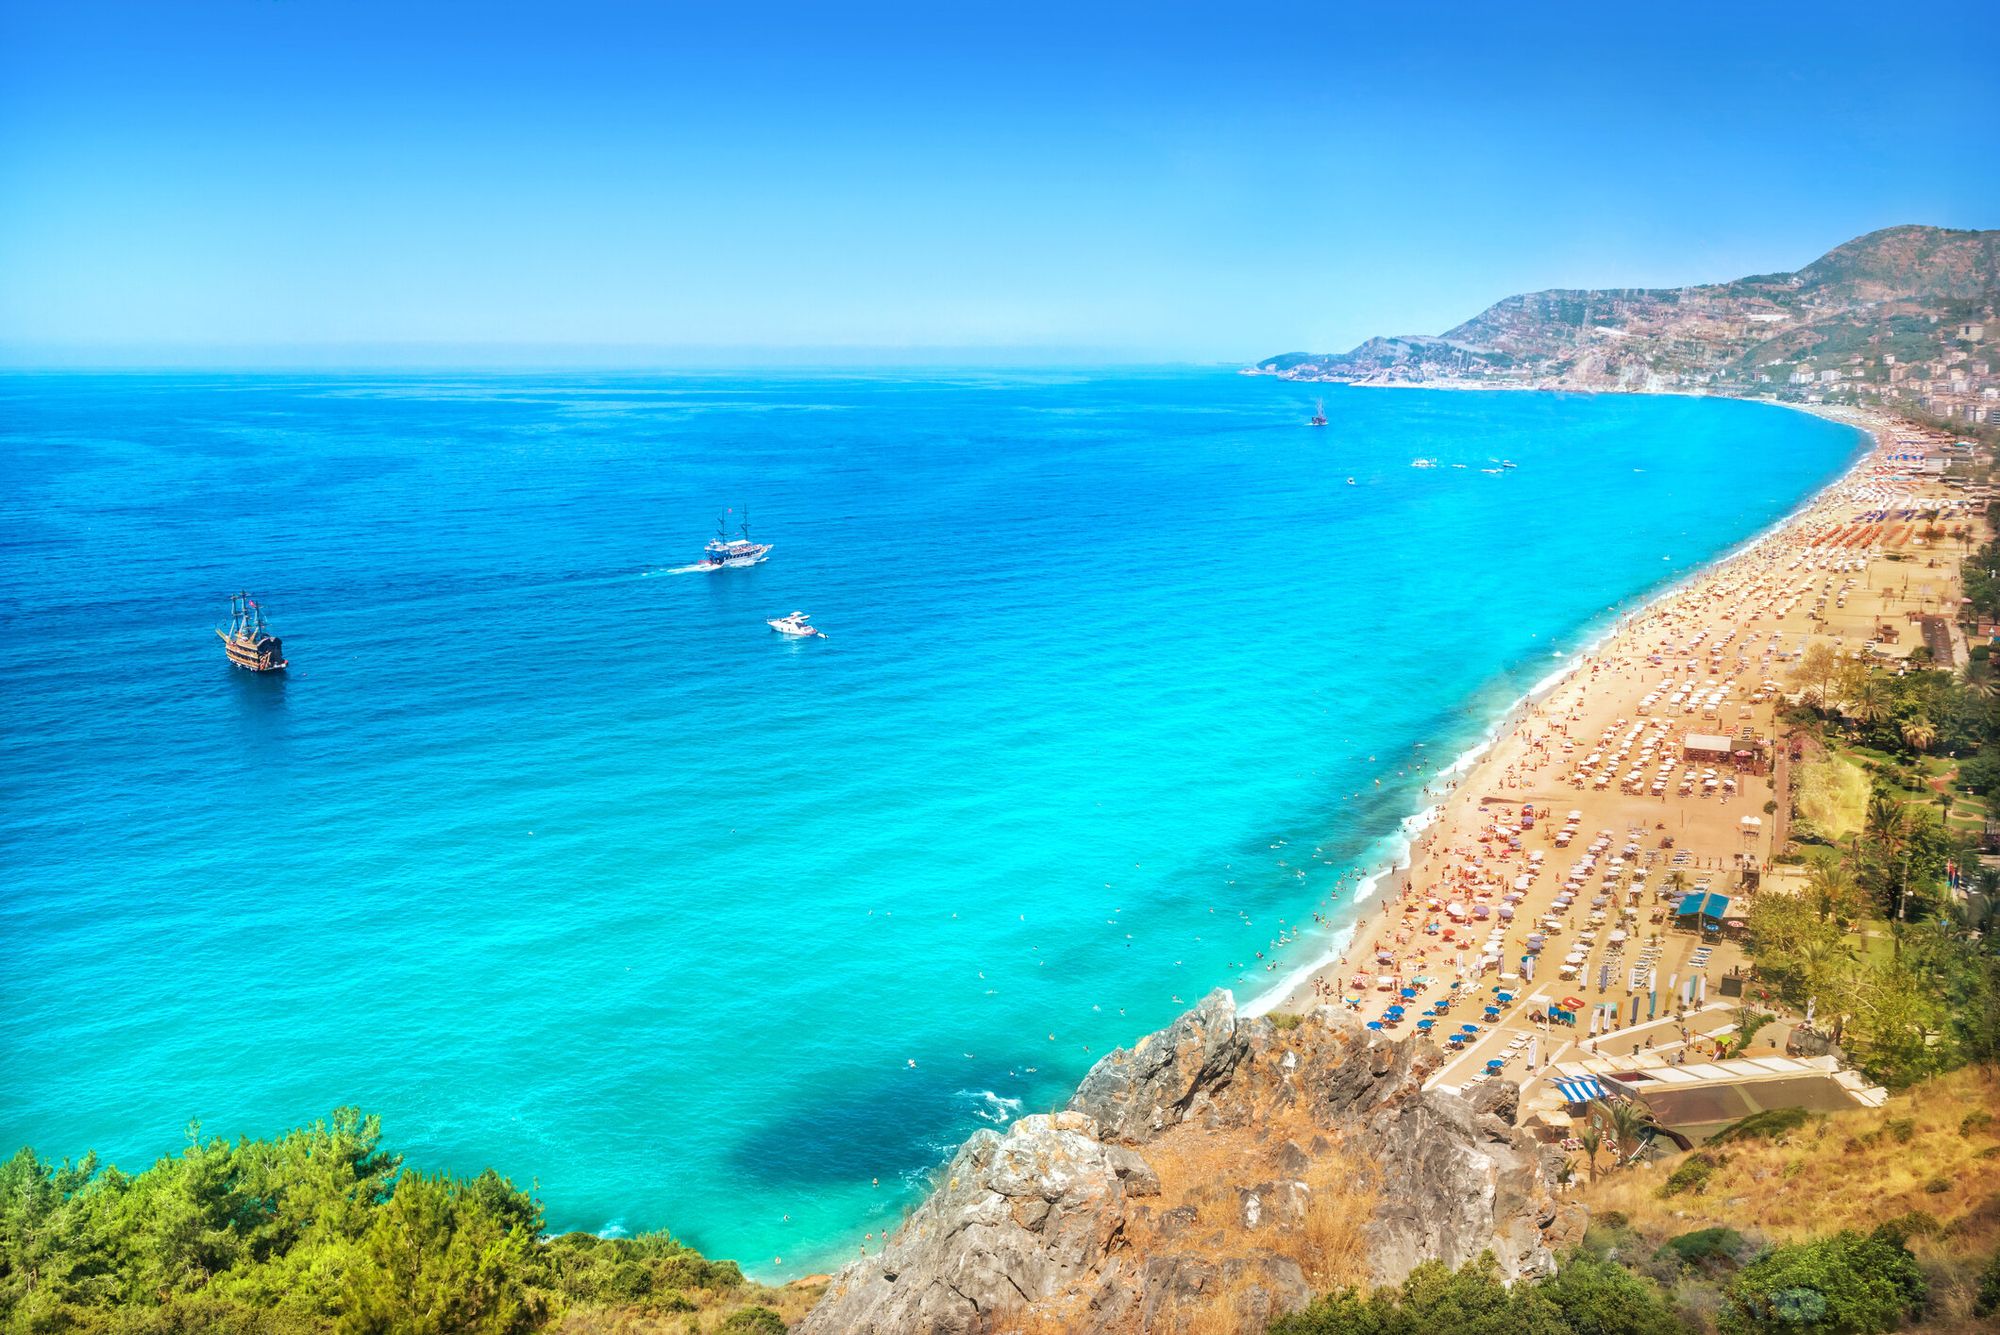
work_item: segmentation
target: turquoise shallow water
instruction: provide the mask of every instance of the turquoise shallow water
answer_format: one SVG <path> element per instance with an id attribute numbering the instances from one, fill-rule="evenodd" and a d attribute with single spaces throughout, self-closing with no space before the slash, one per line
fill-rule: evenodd
<path id="1" fill-rule="evenodd" d="M 975 1126 L 1057 1103 L 1095 1055 L 1161 1024 L 1215 983 L 1256 993 L 1323 942 L 1272 943 L 1318 911 L 1337 923 L 1357 868 L 1383 852 L 1424 779 L 1619 606 L 1771 523 L 1853 457 L 1856 432 L 1770 406 L 1700 400 L 1335 390 L 1319 432 L 1301 387 L 1212 371 L 1084 374 L 462 378 L 12 377 L 0 380 L 0 1033 L 0 1141 L 139 1164 L 176 1146 L 190 1117 L 214 1133 L 269 1133 L 350 1101 L 376 1111 L 413 1161 L 534 1178 L 555 1228 L 667 1228 L 773 1278 L 836 1262 L 908 1204 L 925 1171 Z M 239 585 L 264 598 L 295 667 L 283 681 L 231 672 L 210 629 Z M 755 570 L 683 576 L 724 505 L 747 503 L 775 558 Z M 797 606 L 833 638 L 787 644 L 762 621 Z"/>

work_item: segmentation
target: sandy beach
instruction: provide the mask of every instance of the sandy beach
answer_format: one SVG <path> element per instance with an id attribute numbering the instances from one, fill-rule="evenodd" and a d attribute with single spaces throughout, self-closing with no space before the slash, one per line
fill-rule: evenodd
<path id="1" fill-rule="evenodd" d="M 1513 711 L 1470 767 L 1433 785 L 1437 800 L 1404 865 L 1388 871 L 1342 955 L 1259 1007 L 1450 1039 L 1451 1058 L 1432 1082 L 1458 1088 L 1492 1076 L 1523 1083 L 1525 1105 L 1564 1102 L 1545 1082 L 1552 1063 L 1585 1053 L 1620 1056 L 1629 1066 L 1682 1062 L 1708 1054 L 1735 1025 L 1720 982 L 1744 963 L 1732 931 L 1752 894 L 1784 884 L 1791 871 L 1771 861 L 1784 844 L 1790 757 L 1779 716 L 1802 653 L 1816 640 L 1897 660 L 1926 641 L 1919 615 L 1943 614 L 1946 651 L 1962 666 L 1967 649 L 1954 626 L 1958 564 L 1969 544 L 1946 537 L 1925 540 L 1922 514 L 1941 509 L 1940 525 L 1977 524 L 1971 503 L 1913 457 L 1947 441 L 1883 414 L 1828 413 L 1873 435 L 1873 448 L 1776 528 L 1657 596 Z M 1706 902 L 1722 931 L 1675 928 L 1675 907 L 1692 890 L 1729 898 Z M 1757 1036 L 1755 1053 L 1780 1048 L 1791 1026 L 1774 1023 Z"/>

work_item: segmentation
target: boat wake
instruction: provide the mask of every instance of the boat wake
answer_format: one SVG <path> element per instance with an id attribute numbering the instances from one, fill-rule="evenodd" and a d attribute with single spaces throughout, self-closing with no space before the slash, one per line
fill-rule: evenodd
<path id="1" fill-rule="evenodd" d="M 640 577 L 651 577 L 661 575 L 673 575 L 713 571 L 724 567 L 706 562 L 699 562 L 685 566 L 669 568 L 649 568 L 640 572 Z"/>

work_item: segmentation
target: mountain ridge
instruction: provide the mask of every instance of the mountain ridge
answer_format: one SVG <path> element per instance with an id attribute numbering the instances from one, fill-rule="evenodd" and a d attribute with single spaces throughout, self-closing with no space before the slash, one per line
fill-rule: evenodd
<path id="1" fill-rule="evenodd" d="M 1874 402 L 1906 400 L 1938 416 L 2000 421 L 2000 388 L 1989 352 L 2000 295 L 2000 230 L 1950 229 L 1902 223 L 1854 238 L 1794 271 L 1670 288 L 1566 288 L 1511 295 L 1439 335 L 1411 334 L 1371 337 L 1344 354 L 1287 353 L 1265 359 L 1247 371 L 1296 380 L 1361 384 L 1457 385 L 1636 392 L 1687 391 L 1823 401 Z"/>

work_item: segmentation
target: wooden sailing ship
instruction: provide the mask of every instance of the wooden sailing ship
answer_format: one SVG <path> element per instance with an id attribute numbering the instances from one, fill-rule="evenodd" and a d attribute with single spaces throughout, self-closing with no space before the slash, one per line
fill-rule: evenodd
<path id="1" fill-rule="evenodd" d="M 234 666 L 254 672 L 271 672 L 285 669 L 288 665 L 283 655 L 281 638 L 269 633 L 263 610 L 251 596 L 243 591 L 231 596 L 231 621 L 227 630 L 218 628 L 216 633 L 223 639 L 227 657 Z"/>

